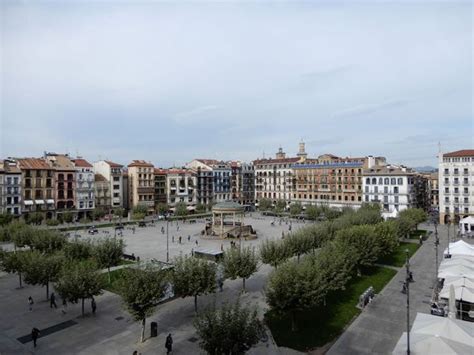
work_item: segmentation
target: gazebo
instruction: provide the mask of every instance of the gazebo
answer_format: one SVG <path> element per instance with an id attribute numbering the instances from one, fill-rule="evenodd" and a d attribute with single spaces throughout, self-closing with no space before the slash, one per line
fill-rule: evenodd
<path id="1" fill-rule="evenodd" d="M 474 235 L 474 217 L 472 216 L 467 216 L 459 221 L 459 229 L 462 236 L 467 235 L 469 236 Z"/>
<path id="2" fill-rule="evenodd" d="M 241 227 L 243 223 L 244 208 L 245 207 L 235 202 L 229 201 L 225 201 L 217 204 L 213 206 L 212 211 L 212 234 L 222 237 L 226 236 L 231 231 L 236 229 L 236 227 Z"/>

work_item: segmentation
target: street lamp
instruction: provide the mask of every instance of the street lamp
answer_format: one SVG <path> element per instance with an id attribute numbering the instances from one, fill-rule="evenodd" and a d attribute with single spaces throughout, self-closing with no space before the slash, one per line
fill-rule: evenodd
<path id="1" fill-rule="evenodd" d="M 407 321 L 407 355 L 410 355 L 410 321 L 409 302 L 409 289 L 410 277 L 410 273 L 409 266 L 410 268 L 409 259 L 409 253 L 408 249 L 405 250 L 406 254 L 406 276 L 405 280 L 406 288 L 406 301 Z"/>
<path id="2" fill-rule="evenodd" d="M 448 216 L 447 222 L 447 226 L 448 232 L 447 236 L 448 240 L 447 254 L 447 258 L 449 258 L 451 257 L 450 252 L 450 228 L 451 220 Z"/>
<path id="3" fill-rule="evenodd" d="M 438 260 L 438 256 L 439 238 L 437 228 L 437 223 L 435 220 L 435 263 L 436 261 L 435 268 L 436 272 L 435 277 L 435 282 L 437 281 L 438 277 L 438 266 L 439 268 Z"/>
<path id="4" fill-rule="evenodd" d="M 167 247 L 166 258 L 166 262 L 169 262 L 169 221 L 167 215 L 166 218 L 166 238 L 167 244 L 166 242 Z"/>

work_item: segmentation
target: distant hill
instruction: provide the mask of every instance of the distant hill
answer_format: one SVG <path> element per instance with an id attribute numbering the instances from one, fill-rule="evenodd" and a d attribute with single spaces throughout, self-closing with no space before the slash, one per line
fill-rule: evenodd
<path id="1" fill-rule="evenodd" d="M 437 168 L 430 166 L 423 166 L 421 167 L 417 167 L 413 168 L 415 171 L 420 172 L 433 172 L 437 171 Z"/>

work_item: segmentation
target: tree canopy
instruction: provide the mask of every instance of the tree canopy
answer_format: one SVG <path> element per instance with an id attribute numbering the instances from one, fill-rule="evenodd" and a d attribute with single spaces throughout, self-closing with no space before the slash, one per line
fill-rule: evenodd
<path id="1" fill-rule="evenodd" d="M 93 247 L 93 254 L 99 266 L 100 267 L 108 269 L 108 273 L 109 281 L 110 283 L 110 267 L 118 265 L 123 255 L 123 251 L 125 247 L 125 244 L 123 240 L 118 238 L 106 238 L 96 242 Z"/>
<path id="2" fill-rule="evenodd" d="M 36 250 L 30 252 L 26 252 L 22 254 L 25 258 L 24 281 L 29 284 L 36 285 L 46 286 L 46 299 L 49 299 L 49 283 L 56 281 L 64 262 L 64 256 L 58 253 L 46 255 Z"/>
<path id="3" fill-rule="evenodd" d="M 254 250 L 249 247 L 242 248 L 231 248 L 226 250 L 224 256 L 223 262 L 224 272 L 224 276 L 231 279 L 242 278 L 243 282 L 243 286 L 242 291 L 245 292 L 245 282 L 251 275 L 257 271 L 258 267 L 258 258 Z"/>

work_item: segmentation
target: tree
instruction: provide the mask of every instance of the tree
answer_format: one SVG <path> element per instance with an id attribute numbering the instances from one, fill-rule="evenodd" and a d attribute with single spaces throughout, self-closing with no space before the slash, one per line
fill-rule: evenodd
<path id="1" fill-rule="evenodd" d="M 92 219 L 95 220 L 99 220 L 104 217 L 106 213 L 104 209 L 100 208 L 95 208 L 92 212 Z"/>
<path id="2" fill-rule="evenodd" d="M 44 219 L 44 214 L 40 212 L 33 212 L 27 215 L 27 223 L 30 224 L 37 225 L 41 224 Z"/>
<path id="3" fill-rule="evenodd" d="M 276 268 L 289 257 L 290 253 L 288 249 L 286 244 L 280 241 L 272 240 L 265 240 L 260 246 L 260 257 L 263 263 L 268 264 Z"/>
<path id="4" fill-rule="evenodd" d="M 275 212 L 280 213 L 284 212 L 287 204 L 285 200 L 279 199 L 278 199 L 275 204 Z"/>
<path id="5" fill-rule="evenodd" d="M 66 237 L 57 231 L 53 230 L 41 229 L 37 229 L 31 241 L 30 247 L 41 252 L 46 253 L 53 253 L 57 251 L 61 250 L 66 243 Z"/>
<path id="6" fill-rule="evenodd" d="M 259 207 L 258 205 L 260 211 L 267 211 L 272 209 L 272 202 L 270 199 L 266 198 L 263 198 L 258 201 L 259 205 Z"/>
<path id="7" fill-rule="evenodd" d="M 13 219 L 13 216 L 9 213 L 5 212 L 0 214 L 0 226 L 5 226 L 9 224 Z"/>
<path id="8" fill-rule="evenodd" d="M 23 288 L 22 281 L 22 274 L 25 270 L 25 254 L 29 252 L 21 251 L 10 252 L 2 251 L 0 255 L 1 269 L 8 273 L 18 273 L 19 281 L 19 288 Z"/>
<path id="9" fill-rule="evenodd" d="M 399 244 L 399 240 L 397 232 L 397 225 L 395 221 L 386 221 L 375 225 L 375 232 L 378 241 L 380 245 L 381 252 L 381 256 L 391 254 L 394 250 Z"/>
<path id="10" fill-rule="evenodd" d="M 125 211 L 125 209 L 120 207 L 118 207 L 114 209 L 113 212 L 114 215 L 120 218 L 124 217 Z"/>
<path id="11" fill-rule="evenodd" d="M 93 246 L 90 240 L 83 240 L 85 241 L 70 242 L 66 243 L 63 249 L 65 257 L 70 260 L 84 260 L 90 258 L 93 254 Z"/>
<path id="12" fill-rule="evenodd" d="M 65 211 L 65 212 L 61 214 L 61 219 L 62 217 L 63 222 L 68 223 L 72 223 L 74 218 L 74 217 L 73 213 L 69 211 Z"/>
<path id="13" fill-rule="evenodd" d="M 240 249 L 236 248 L 227 249 L 224 255 L 223 263 L 224 269 L 224 276 L 231 279 L 242 278 L 243 282 L 243 286 L 242 291 L 245 292 L 245 280 L 258 270 L 258 258 L 256 255 L 254 250 L 249 247 Z"/>
<path id="14" fill-rule="evenodd" d="M 302 210 L 302 206 L 299 202 L 295 202 L 290 205 L 290 214 L 293 216 L 299 216 L 301 213 L 303 209 Z"/>
<path id="15" fill-rule="evenodd" d="M 95 263 L 88 261 L 76 262 L 69 262 L 62 270 L 55 284 L 55 288 L 61 297 L 72 303 L 77 303 L 80 299 L 82 302 L 82 316 L 84 316 L 84 300 L 102 294 L 104 285 L 102 276 L 98 271 Z"/>
<path id="16" fill-rule="evenodd" d="M 284 239 L 284 243 L 287 251 L 288 250 L 291 255 L 296 255 L 299 263 L 301 255 L 306 253 L 310 251 L 313 247 L 313 240 L 311 236 L 307 231 L 303 229 L 295 233 L 289 235 L 289 237 Z"/>
<path id="17" fill-rule="evenodd" d="M 133 269 L 129 268 L 124 270 L 123 277 L 119 282 L 120 293 L 122 297 L 124 305 L 135 321 L 140 321 L 142 325 L 140 341 L 144 341 L 146 318 L 153 313 L 157 304 L 164 296 L 167 285 L 166 276 L 163 270 L 151 269 Z"/>
<path id="18" fill-rule="evenodd" d="M 46 299 L 49 299 L 49 283 L 56 281 L 64 261 L 64 257 L 59 254 L 46 255 L 36 250 L 23 254 L 26 256 L 25 260 L 24 281 L 29 284 L 36 285 L 46 286 Z"/>
<path id="19" fill-rule="evenodd" d="M 136 206 L 135 206 L 132 211 L 132 218 L 136 220 L 144 219 L 148 212 L 148 208 L 144 205 L 140 204 Z"/>
<path id="20" fill-rule="evenodd" d="M 175 215 L 179 217 L 183 217 L 187 216 L 188 213 L 187 206 L 184 202 L 178 202 L 175 207 Z"/>
<path id="21" fill-rule="evenodd" d="M 408 219 L 412 221 L 412 229 L 418 229 L 418 225 L 426 220 L 428 217 L 427 213 L 422 209 L 418 208 L 409 208 L 404 210 L 399 213 L 399 218 L 404 219 Z"/>
<path id="22" fill-rule="evenodd" d="M 58 226 L 60 223 L 60 221 L 56 219 L 50 219 L 46 220 L 46 225 L 49 226 Z"/>
<path id="23" fill-rule="evenodd" d="M 306 213 L 306 218 L 310 220 L 317 220 L 319 217 L 321 213 L 320 209 L 316 206 L 312 205 L 308 205 L 307 207 L 306 205 L 305 215 Z"/>
<path id="24" fill-rule="evenodd" d="M 155 206 L 155 211 L 160 215 L 165 215 L 169 210 L 169 206 L 165 203 L 157 203 Z"/>
<path id="25" fill-rule="evenodd" d="M 197 333 L 201 340 L 199 344 L 202 349 L 207 353 L 211 355 L 232 354 L 242 354 L 248 350 L 259 341 L 262 327 L 260 322 L 257 317 L 257 311 L 255 307 L 251 308 L 243 307 L 238 302 L 232 305 L 225 304 L 219 309 L 213 307 L 200 314 L 194 321 L 194 325 Z"/>
<path id="26" fill-rule="evenodd" d="M 197 313 L 197 296 L 214 292 L 216 287 L 216 264 L 197 258 L 184 256 L 186 257 L 178 257 L 175 261 L 172 276 L 173 289 L 175 294 L 184 298 L 190 296 L 194 297 L 195 312 Z"/>
<path id="27" fill-rule="evenodd" d="M 27 246 L 31 246 L 35 233 L 36 229 L 30 225 L 20 222 L 12 222 L 8 227 L 8 231 L 14 244 L 15 248 L 21 248 Z"/>
<path id="28" fill-rule="evenodd" d="M 108 280 L 110 284 L 110 267 L 118 265 L 123 255 L 123 251 L 125 247 L 125 243 L 122 239 L 110 238 L 105 238 L 95 243 L 93 249 L 93 255 L 100 267 L 107 268 L 108 270 Z"/>
<path id="29" fill-rule="evenodd" d="M 206 213 L 206 205 L 199 203 L 196 206 L 196 213 L 201 214 Z"/>

